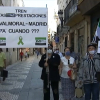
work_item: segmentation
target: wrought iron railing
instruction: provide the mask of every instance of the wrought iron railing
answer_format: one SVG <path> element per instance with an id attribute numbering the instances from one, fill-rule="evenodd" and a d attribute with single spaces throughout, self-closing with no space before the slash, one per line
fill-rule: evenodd
<path id="1" fill-rule="evenodd" d="M 79 0 L 71 0 L 67 6 L 64 11 L 64 23 L 66 23 L 73 14 L 77 11 L 78 1 Z"/>

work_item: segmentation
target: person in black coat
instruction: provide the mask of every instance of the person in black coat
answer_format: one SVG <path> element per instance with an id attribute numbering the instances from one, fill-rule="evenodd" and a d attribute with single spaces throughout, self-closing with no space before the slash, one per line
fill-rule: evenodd
<path id="1" fill-rule="evenodd" d="M 60 65 L 60 56 L 57 54 L 53 53 L 52 49 L 50 46 L 49 49 L 48 49 L 46 54 L 42 55 L 41 60 L 39 62 L 39 66 L 43 68 L 42 70 L 41 79 L 43 80 L 43 84 L 44 96 L 44 100 L 50 100 L 50 83 L 52 88 L 54 100 L 59 100 L 59 81 L 60 79 L 58 66 Z"/>

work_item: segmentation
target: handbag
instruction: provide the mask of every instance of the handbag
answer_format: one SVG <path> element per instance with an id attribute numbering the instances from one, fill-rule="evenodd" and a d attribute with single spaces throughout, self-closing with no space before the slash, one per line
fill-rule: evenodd
<path id="1" fill-rule="evenodd" d="M 67 72 L 67 73 L 71 80 L 76 80 L 77 78 L 77 72 L 73 69 L 72 69 Z"/>
<path id="2" fill-rule="evenodd" d="M 77 76 L 77 72 L 73 69 L 72 68 L 72 63 L 71 65 L 69 59 L 68 62 L 69 68 L 70 68 L 72 69 L 67 72 L 67 73 L 71 80 L 76 80 Z"/>
<path id="3" fill-rule="evenodd" d="M 76 80 L 75 83 L 75 97 L 78 98 L 82 98 L 78 100 L 85 100 L 84 97 L 84 93 L 85 95 L 84 90 L 83 82 L 81 83 L 79 83 L 79 80 Z"/>
<path id="4" fill-rule="evenodd" d="M 7 78 L 8 76 L 8 71 L 4 69 L 5 70 L 1 71 L 1 77 L 3 77 Z"/>
<path id="5" fill-rule="evenodd" d="M 76 98 L 83 98 L 84 94 L 84 88 L 82 87 L 78 88 L 78 86 L 75 90 L 75 94 Z"/>

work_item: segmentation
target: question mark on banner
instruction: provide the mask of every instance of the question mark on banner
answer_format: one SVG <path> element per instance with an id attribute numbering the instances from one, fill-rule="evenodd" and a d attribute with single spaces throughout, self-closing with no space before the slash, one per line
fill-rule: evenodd
<path id="1" fill-rule="evenodd" d="M 37 30 L 38 29 L 35 29 L 35 34 Z"/>
<path id="2" fill-rule="evenodd" d="M 39 29 L 37 29 L 37 34 L 39 31 Z"/>
<path id="3" fill-rule="evenodd" d="M 34 32 L 33 28 L 32 31 L 31 29 L 32 33 Z"/>
<path id="4" fill-rule="evenodd" d="M 33 29 L 31 30 L 33 34 L 34 32 L 37 33 L 39 32 L 39 29 Z"/>

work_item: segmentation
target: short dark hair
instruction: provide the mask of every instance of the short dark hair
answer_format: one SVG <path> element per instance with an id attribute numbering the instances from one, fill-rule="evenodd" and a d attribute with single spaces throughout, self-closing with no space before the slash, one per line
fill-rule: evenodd
<path id="1" fill-rule="evenodd" d="M 89 48 L 91 46 L 93 46 L 96 50 L 96 45 L 94 44 L 90 44 L 86 47 Z"/>
<path id="2" fill-rule="evenodd" d="M 56 50 L 59 50 L 59 48 L 56 48 Z"/>
<path id="3" fill-rule="evenodd" d="M 65 47 L 64 51 L 64 53 L 66 49 L 69 49 L 71 51 L 70 47 Z"/>

